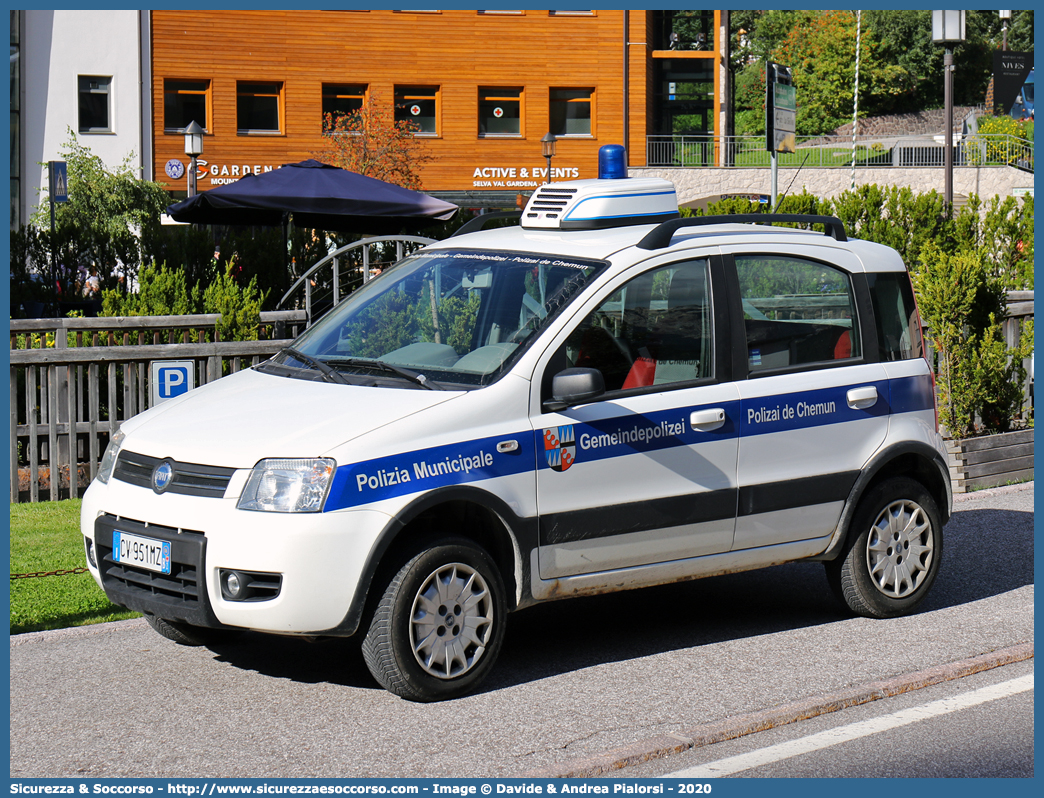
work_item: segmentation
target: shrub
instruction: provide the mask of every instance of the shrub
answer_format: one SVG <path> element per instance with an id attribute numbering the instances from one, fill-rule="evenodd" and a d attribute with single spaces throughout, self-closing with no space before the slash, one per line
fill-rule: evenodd
<path id="1" fill-rule="evenodd" d="M 103 292 L 102 316 L 141 316 L 188 315 L 206 313 L 220 313 L 222 317 L 216 328 L 221 341 L 257 340 L 261 306 L 266 296 L 258 291 L 256 278 L 251 278 L 247 285 L 240 285 L 232 273 L 232 267 L 230 263 L 224 272 L 202 292 L 198 283 L 190 287 L 184 272 L 178 269 L 169 269 L 165 266 L 149 266 L 142 269 L 139 279 L 139 293 L 126 295 L 110 290 Z"/>
<path id="2" fill-rule="evenodd" d="M 261 306 L 264 298 L 258 291 L 256 278 L 251 278 L 248 284 L 244 286 L 238 284 L 232 274 L 233 267 L 230 263 L 224 273 L 207 287 L 203 295 L 203 305 L 205 313 L 221 313 L 221 318 L 217 326 L 218 337 L 223 341 L 257 340 Z"/>
<path id="3" fill-rule="evenodd" d="M 1018 346 L 1009 350 L 1004 340 L 1000 322 L 1005 316 L 1004 290 L 981 252 L 969 249 L 952 254 L 944 252 L 933 242 L 925 247 L 920 269 L 913 276 L 921 313 L 937 352 L 938 362 L 939 419 L 953 437 L 962 438 L 981 432 L 1007 432 L 1014 418 L 1021 413 L 1023 401 L 1022 387 L 1026 376 L 1022 360 L 1032 352 L 1032 325 L 1027 325 Z"/>

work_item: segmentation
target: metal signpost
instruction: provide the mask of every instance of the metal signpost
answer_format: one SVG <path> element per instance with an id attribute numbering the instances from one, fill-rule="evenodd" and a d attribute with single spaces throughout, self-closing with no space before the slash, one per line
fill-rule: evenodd
<path id="1" fill-rule="evenodd" d="M 51 241 L 51 289 L 55 294 L 55 310 L 57 314 L 58 292 L 56 243 L 55 228 L 55 204 L 69 202 L 68 191 L 68 184 L 67 163 L 63 161 L 48 161 L 50 219 Z"/>
<path id="2" fill-rule="evenodd" d="M 771 192 L 770 209 L 774 211 L 778 192 L 778 152 L 788 152 L 792 153 L 796 151 L 796 90 L 792 83 L 792 73 L 790 68 L 771 62 L 767 62 L 766 69 L 766 146 L 771 155 Z"/>

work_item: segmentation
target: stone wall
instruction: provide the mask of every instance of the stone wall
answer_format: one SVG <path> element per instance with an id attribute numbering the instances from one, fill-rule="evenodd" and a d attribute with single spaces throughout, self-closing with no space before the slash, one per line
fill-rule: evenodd
<path id="1" fill-rule="evenodd" d="M 709 199 L 713 201 L 723 194 L 770 194 L 771 176 L 769 168 L 632 168 L 628 169 L 630 177 L 660 177 L 675 183 L 679 204 L 687 204 Z M 1011 196 L 1016 189 L 1033 188 L 1033 174 L 1010 167 L 955 167 L 953 173 L 953 188 L 955 205 L 973 193 L 985 199 L 995 196 Z M 778 170 L 778 190 L 780 194 L 800 194 L 803 189 L 821 198 L 835 197 L 852 187 L 852 171 L 848 168 L 788 168 Z M 855 185 L 907 186 L 916 193 L 926 193 L 934 189 L 941 194 L 944 188 L 944 173 L 942 168 L 856 168 Z"/>

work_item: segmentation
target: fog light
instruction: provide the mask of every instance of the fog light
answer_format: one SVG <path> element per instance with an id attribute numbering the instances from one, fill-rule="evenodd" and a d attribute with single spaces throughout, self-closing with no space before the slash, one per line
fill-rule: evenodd
<path id="1" fill-rule="evenodd" d="M 93 540 L 91 538 L 85 537 L 86 556 L 90 565 L 96 569 L 98 568 L 97 562 L 95 557 Z"/>
<path id="2" fill-rule="evenodd" d="M 221 596 L 224 600 L 242 602 L 257 602 L 270 600 L 276 598 L 281 590 L 282 575 L 277 573 L 256 572 L 219 568 L 218 573 L 218 580 Z"/>
<path id="3" fill-rule="evenodd" d="M 235 571 L 222 571 L 222 591 L 227 598 L 234 600 L 241 600 L 244 596 L 246 589 L 246 581 L 242 574 Z"/>

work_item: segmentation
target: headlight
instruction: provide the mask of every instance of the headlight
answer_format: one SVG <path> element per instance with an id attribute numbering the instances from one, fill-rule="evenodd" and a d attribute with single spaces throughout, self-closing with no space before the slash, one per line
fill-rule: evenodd
<path id="1" fill-rule="evenodd" d="M 238 509 L 285 513 L 320 512 L 337 464 L 331 459 L 270 459 L 259 462 L 251 472 L 237 505 Z"/>
<path id="2" fill-rule="evenodd" d="M 102 458 L 96 478 L 99 482 L 107 484 L 113 471 L 119 453 L 126 435 L 121 430 L 111 437 Z"/>

